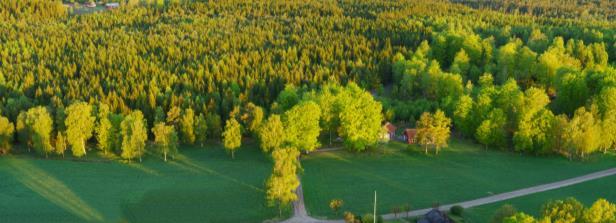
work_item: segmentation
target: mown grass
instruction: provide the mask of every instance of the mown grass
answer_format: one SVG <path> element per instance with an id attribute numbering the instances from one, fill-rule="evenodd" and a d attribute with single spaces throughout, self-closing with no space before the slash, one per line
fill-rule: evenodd
<path id="1" fill-rule="evenodd" d="M 429 208 L 436 203 L 444 204 L 463 201 L 573 177 L 615 166 L 616 159 L 614 155 L 595 155 L 584 161 L 572 161 L 556 156 L 534 156 L 491 150 L 484 150 L 482 146 L 458 140 L 452 140 L 450 148 L 442 150 L 439 155 L 424 155 L 421 149 L 408 150 L 406 145 L 399 143 L 391 143 L 380 150 L 374 152 L 357 154 L 343 151 L 324 153 L 316 153 L 303 157 L 302 161 L 304 172 L 302 179 L 305 199 L 309 214 L 313 216 L 327 218 L 341 218 L 341 216 L 335 216 L 328 206 L 330 200 L 336 198 L 345 200 L 343 211 L 351 211 L 357 214 L 371 213 L 374 191 L 378 192 L 378 213 L 389 213 L 393 207 L 409 203 L 413 209 Z"/>
<path id="2" fill-rule="evenodd" d="M 108 162 L 98 162 L 106 160 L 91 152 L 85 163 L 72 161 L 70 157 L 63 159 L 45 159 L 31 154 L 13 155 L 0 158 L 0 214 L 2 221 L 11 222 L 117 222 L 121 221 L 134 222 L 259 222 L 277 217 L 278 209 L 265 207 L 264 183 L 271 171 L 271 161 L 254 146 L 246 146 L 240 149 L 233 161 L 220 146 L 211 145 L 206 148 L 181 148 L 181 153 L 176 159 L 166 163 L 156 156 L 147 156 L 142 163 L 134 162 L 127 164 L 116 161 Z"/>
<path id="3" fill-rule="evenodd" d="M 565 199 L 568 197 L 573 197 L 583 203 L 588 207 L 599 198 L 607 199 L 613 203 L 616 202 L 616 176 L 611 176 L 609 177 L 603 178 L 549 191 L 530 195 L 492 204 L 471 208 L 465 211 L 465 218 L 472 222 L 490 222 L 496 211 L 502 206 L 506 204 L 512 205 L 518 210 L 539 217 L 540 211 L 543 204 L 551 200 Z"/>

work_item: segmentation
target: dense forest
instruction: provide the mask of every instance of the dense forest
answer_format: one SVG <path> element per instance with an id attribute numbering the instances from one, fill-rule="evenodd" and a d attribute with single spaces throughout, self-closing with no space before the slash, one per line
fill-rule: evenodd
<path id="1" fill-rule="evenodd" d="M 523 1 L 509 0 L 450 0 L 451 2 L 464 4 L 473 8 L 495 10 L 507 13 L 518 13 L 544 17 L 580 19 L 616 19 L 616 2 L 608 0 L 527 0 Z"/>
<path id="2" fill-rule="evenodd" d="M 43 106 L 51 116 L 53 138 L 63 135 L 69 106 L 81 101 L 93 106 L 91 113 L 97 117 L 96 126 L 107 113 L 129 117 L 140 116 L 148 130 L 163 119 L 179 128 L 182 118 L 186 118 L 184 125 L 202 125 L 212 139 L 220 137 L 226 120 L 237 118 L 246 129 L 256 108 L 265 114 L 281 114 L 302 101 L 316 101 L 310 96 L 327 84 L 346 86 L 353 82 L 372 94 L 383 106 L 384 119 L 413 126 L 422 113 L 441 110 L 452 119 L 454 132 L 491 147 L 509 148 L 535 153 L 557 152 L 582 156 L 600 148 L 606 150 L 614 148 L 616 96 L 614 59 L 616 55 L 616 23 L 611 19 L 613 7 L 604 1 L 582 2 L 594 19 L 580 20 L 570 8 L 551 8 L 541 1 L 535 2 L 533 13 L 502 13 L 501 7 L 522 7 L 514 1 L 498 1 L 488 6 L 494 10 L 477 10 L 467 6 L 485 5 L 481 0 L 454 4 L 444 1 L 154 1 L 148 4 L 137 1 L 122 2 L 121 9 L 81 15 L 71 15 L 61 1 L 0 1 L 0 79 L 1 111 L 9 123 L 26 123 L 29 109 Z M 332 134 L 344 134 L 339 122 L 330 127 L 321 119 L 321 128 Z M 180 141 L 194 143 L 195 139 L 187 140 L 180 133 Z M 120 129 L 121 116 L 116 118 L 116 129 Z M 537 13 L 559 15 L 535 17 Z M 584 140 L 591 136 L 601 140 Z"/>

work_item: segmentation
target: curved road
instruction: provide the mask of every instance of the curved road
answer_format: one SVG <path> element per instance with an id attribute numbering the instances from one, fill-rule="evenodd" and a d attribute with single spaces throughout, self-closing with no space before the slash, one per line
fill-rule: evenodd
<path id="1" fill-rule="evenodd" d="M 514 198 L 564 187 L 609 176 L 616 175 L 616 168 L 612 168 L 605 170 L 596 172 L 568 179 L 517 190 L 485 197 L 473 200 L 441 206 L 440 209 L 447 210 L 452 206 L 459 205 L 465 208 L 469 208 L 497 202 Z M 307 212 L 305 208 L 301 183 L 297 189 L 298 199 L 294 204 L 294 213 L 293 217 L 282 222 L 286 223 L 344 223 L 344 220 L 323 220 L 315 219 L 307 215 Z M 425 208 L 427 209 L 416 210 L 408 212 L 408 216 L 419 216 L 428 212 L 432 208 Z M 382 215 L 385 220 L 389 220 L 396 219 L 394 213 Z M 406 213 L 400 213 L 396 216 L 406 216 Z"/>

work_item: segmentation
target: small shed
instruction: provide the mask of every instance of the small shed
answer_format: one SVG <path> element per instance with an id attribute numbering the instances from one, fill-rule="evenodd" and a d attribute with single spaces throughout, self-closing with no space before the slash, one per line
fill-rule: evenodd
<path id="1" fill-rule="evenodd" d="M 421 223 L 450 223 L 452 222 L 446 214 L 442 212 L 437 208 L 434 208 L 427 213 L 418 221 L 416 222 Z"/>
<path id="2" fill-rule="evenodd" d="M 385 138 L 390 139 L 395 139 L 396 131 L 397 127 L 391 123 L 390 122 L 386 122 L 383 126 L 384 130 L 386 131 L 386 135 Z"/>
<path id="3" fill-rule="evenodd" d="M 404 137 L 405 141 L 409 144 L 415 144 L 416 142 L 417 129 L 413 129 L 415 128 L 411 129 L 405 129 L 404 133 Z"/>
<path id="4" fill-rule="evenodd" d="M 108 3 L 105 5 L 107 9 L 111 10 L 112 9 L 119 8 L 120 4 L 118 3 Z"/>

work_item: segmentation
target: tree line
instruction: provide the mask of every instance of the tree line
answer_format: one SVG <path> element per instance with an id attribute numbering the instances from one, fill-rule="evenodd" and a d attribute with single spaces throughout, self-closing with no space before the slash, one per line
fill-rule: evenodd
<path id="1" fill-rule="evenodd" d="M 540 212 L 540 216 L 537 218 L 523 212 L 518 212 L 512 205 L 504 205 L 497 211 L 491 221 L 494 223 L 528 223 L 551 222 L 589 223 L 604 222 L 611 222 L 616 221 L 616 205 L 604 199 L 599 199 L 590 206 L 586 207 L 580 202 L 574 198 L 570 197 L 562 200 L 557 200 L 549 201 L 542 205 Z"/>

